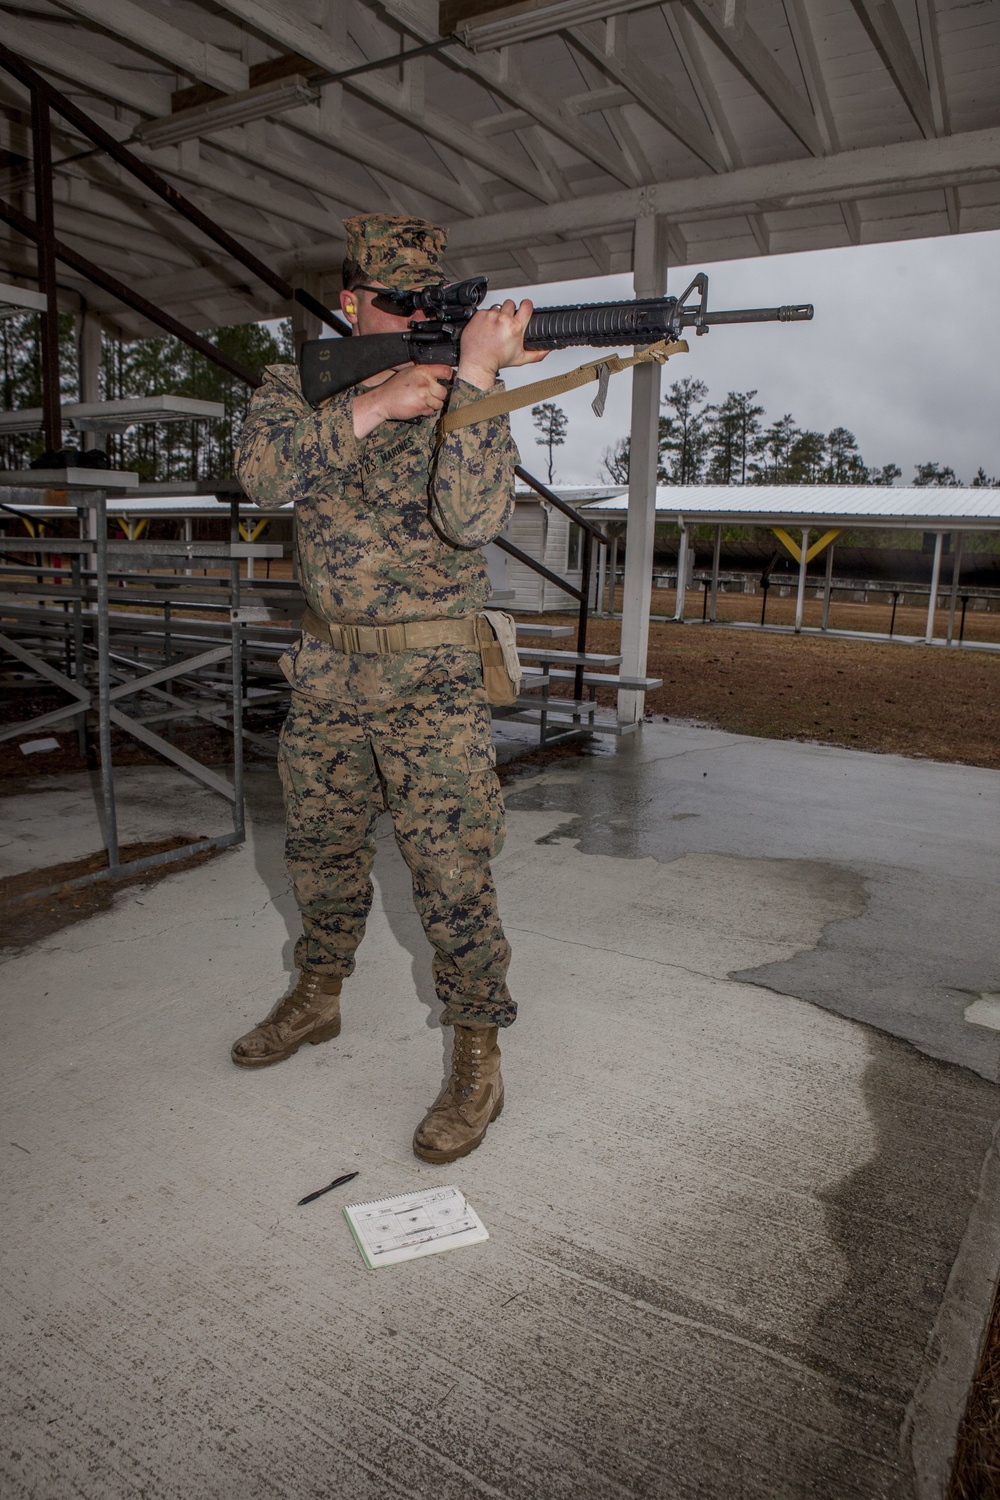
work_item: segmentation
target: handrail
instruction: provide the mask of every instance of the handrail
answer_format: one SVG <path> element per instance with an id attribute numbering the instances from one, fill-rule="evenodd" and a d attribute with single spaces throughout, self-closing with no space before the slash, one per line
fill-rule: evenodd
<path id="1" fill-rule="evenodd" d="M 549 581 L 579 601 L 577 640 L 577 653 L 582 656 L 586 652 L 590 605 L 591 579 L 594 543 L 606 546 L 607 540 L 603 532 L 588 519 L 583 517 L 551 490 L 518 464 L 514 473 L 544 499 L 581 528 L 583 541 L 581 564 L 581 585 L 579 589 L 512 544 L 501 538 L 496 539 L 497 545 Z M 574 684 L 574 696 L 578 700 L 582 697 L 584 668 L 581 662 L 576 669 Z"/>

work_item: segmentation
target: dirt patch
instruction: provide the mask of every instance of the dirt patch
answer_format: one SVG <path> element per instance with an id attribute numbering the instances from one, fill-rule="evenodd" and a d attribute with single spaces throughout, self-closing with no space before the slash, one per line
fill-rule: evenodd
<path id="1" fill-rule="evenodd" d="M 72 881 L 108 868 L 107 854 L 103 851 L 72 861 L 21 873 L 0 880 L 0 949 L 20 949 L 100 912 L 110 909 L 117 895 L 126 888 L 154 884 L 168 876 L 188 870 L 207 862 L 223 851 L 213 848 L 144 872 L 70 889 L 64 888 Z M 178 835 L 156 840 L 121 845 L 120 858 L 122 863 L 143 859 L 197 842 L 206 836 Z M 33 895 L 41 890 L 51 893 Z"/>
<path id="2" fill-rule="evenodd" d="M 691 720 L 739 734 L 823 743 L 1000 769 L 1000 655 L 933 647 L 754 632 L 693 624 L 679 625 L 652 622 L 650 628 L 647 674 L 663 677 L 663 687 L 646 694 L 646 709 L 655 716 Z M 620 620 L 593 619 L 587 636 L 590 651 L 613 653 L 619 650 Z M 522 636 L 520 643 L 573 649 L 574 640 L 530 641 Z M 613 707 L 616 693 L 600 688 L 597 701 Z M 547 615 L 544 622 L 575 624 L 574 617 Z M 570 697 L 572 683 L 562 683 L 552 690 Z"/>

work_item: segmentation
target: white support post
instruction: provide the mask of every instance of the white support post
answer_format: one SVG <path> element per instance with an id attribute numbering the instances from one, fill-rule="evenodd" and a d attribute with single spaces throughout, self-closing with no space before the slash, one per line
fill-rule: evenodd
<path id="1" fill-rule="evenodd" d="M 798 582 L 795 615 L 795 633 L 801 633 L 803 617 L 807 569 L 807 556 L 810 532 L 810 528 L 802 528 Z"/>
<path id="2" fill-rule="evenodd" d="M 96 313 L 85 310 L 79 317 L 77 349 L 79 397 L 81 403 L 100 402 L 100 375 L 102 343 L 101 320 Z M 84 431 L 81 435 L 81 446 L 83 451 L 90 451 L 96 446 L 97 438 L 93 431 Z"/>
<path id="3" fill-rule="evenodd" d="M 622 676 L 643 677 L 646 671 L 654 544 L 660 396 L 660 365 L 650 362 L 633 369 L 625 577 L 621 632 Z M 635 220 L 633 258 L 634 297 L 662 297 L 666 284 L 666 247 L 654 214 L 644 213 Z M 624 725 L 642 722 L 645 693 L 634 690 L 620 690 L 618 696 L 617 720 Z"/>
<path id="4" fill-rule="evenodd" d="M 720 523 L 716 528 L 712 567 L 710 607 L 709 618 L 712 623 L 716 623 L 717 598 L 720 567 L 722 536 L 722 527 Z"/>
<path id="5" fill-rule="evenodd" d="M 960 530 L 956 535 L 956 540 L 953 564 L 947 633 L 947 642 L 949 646 L 954 645 L 954 628 L 963 546 L 963 534 Z"/>
<path id="6" fill-rule="evenodd" d="M 821 629 L 825 632 L 828 628 L 828 622 L 832 588 L 834 543 L 831 543 L 827 549 L 826 568 L 822 608 Z"/>
<path id="7" fill-rule="evenodd" d="M 618 523 L 614 524 L 611 537 L 611 552 L 609 564 L 608 605 L 607 613 L 610 617 L 614 617 L 616 605 L 616 591 L 617 565 L 620 527 Z"/>
<path id="8" fill-rule="evenodd" d="M 925 635 L 925 643 L 932 643 L 937 602 L 937 593 L 939 588 L 944 534 L 940 531 L 936 533 L 930 594 Z"/>
<path id="9" fill-rule="evenodd" d="M 689 568 L 689 534 L 683 518 L 679 518 L 678 566 L 675 602 L 675 622 L 683 623 L 686 603 L 686 595 L 687 579 Z"/>
<path id="10" fill-rule="evenodd" d="M 595 614 L 600 615 L 604 612 L 605 581 L 607 558 L 607 545 L 596 544 L 597 554 L 596 587 L 594 593 Z M 604 536 L 606 540 L 607 533 L 605 528 Z"/>

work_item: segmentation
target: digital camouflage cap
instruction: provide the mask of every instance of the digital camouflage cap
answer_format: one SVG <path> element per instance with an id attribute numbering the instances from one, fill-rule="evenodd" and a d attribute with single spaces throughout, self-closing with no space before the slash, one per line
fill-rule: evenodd
<path id="1" fill-rule="evenodd" d="M 347 236 L 346 256 L 358 264 L 367 279 L 398 290 L 411 290 L 444 281 L 444 275 L 437 262 L 447 243 L 446 231 L 426 220 L 397 215 L 370 214 L 357 216 L 343 220 Z"/>

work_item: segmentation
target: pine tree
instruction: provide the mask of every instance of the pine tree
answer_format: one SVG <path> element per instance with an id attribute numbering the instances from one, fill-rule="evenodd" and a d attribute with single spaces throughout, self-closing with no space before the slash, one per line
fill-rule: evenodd
<path id="1" fill-rule="evenodd" d="M 827 482 L 838 484 L 864 484 L 868 482 L 868 471 L 860 455 L 854 434 L 842 427 L 832 429 L 827 438 L 828 460 L 824 476 Z"/>
<path id="2" fill-rule="evenodd" d="M 705 477 L 708 482 L 724 484 L 746 484 L 749 464 L 758 451 L 761 431 L 760 418 L 764 413 L 764 407 L 755 403 L 757 390 L 746 392 L 729 392 L 724 402 L 718 406 L 706 408 L 706 416 L 709 420 L 709 459 Z"/>
<path id="3" fill-rule="evenodd" d="M 791 413 L 787 413 L 769 427 L 763 435 L 761 449 L 763 464 L 754 466 L 758 482 L 777 484 L 787 483 L 791 451 L 801 433 Z"/>
<path id="4" fill-rule="evenodd" d="M 956 487 L 960 486 L 960 481 L 956 476 L 954 469 L 949 466 L 942 466 L 935 462 L 929 462 L 915 465 L 915 477 L 912 484 L 921 487 Z"/>
<path id="5" fill-rule="evenodd" d="M 705 413 L 701 409 L 708 395 L 707 385 L 701 380 L 687 377 L 671 385 L 663 404 L 672 414 L 659 418 L 658 451 L 659 459 L 658 482 L 688 485 L 699 482 L 709 438 L 709 430 Z"/>
<path id="6" fill-rule="evenodd" d="M 827 441 L 823 433 L 807 430 L 802 432 L 796 437 L 789 450 L 787 470 L 787 482 L 797 484 L 813 484 L 821 482 L 825 475 L 825 467 L 827 456 Z"/>
<path id="7" fill-rule="evenodd" d="M 554 476 L 554 448 L 564 444 L 568 424 L 568 420 L 562 409 L 552 402 L 547 402 L 531 407 L 531 413 L 535 426 L 541 434 L 536 440 L 536 444 L 548 449 L 548 482 L 551 486 Z"/>

